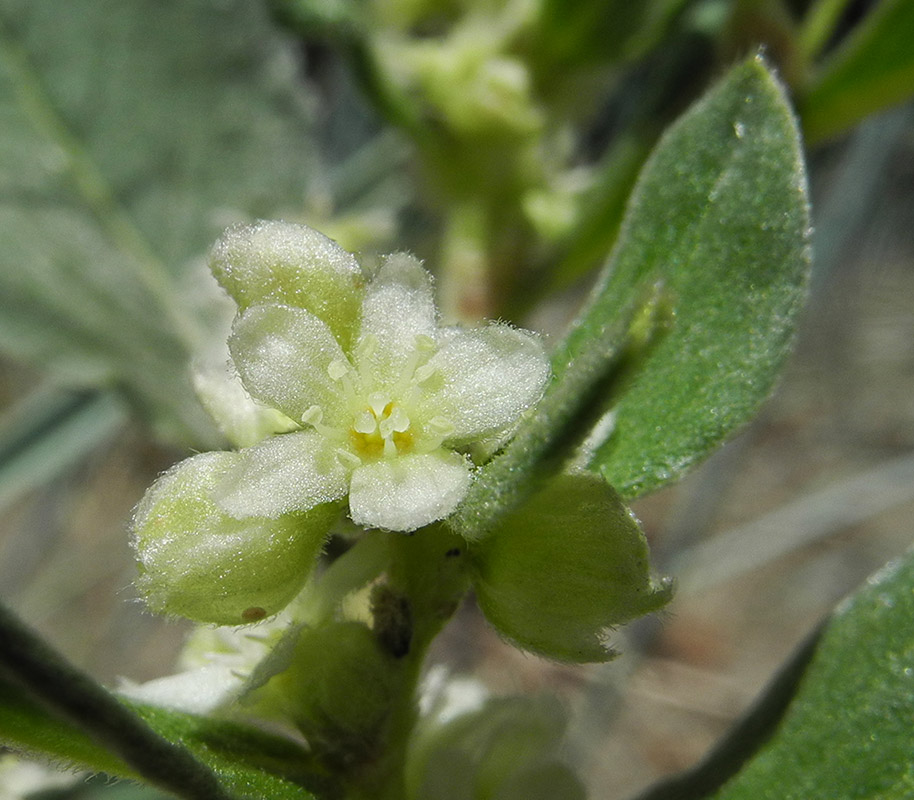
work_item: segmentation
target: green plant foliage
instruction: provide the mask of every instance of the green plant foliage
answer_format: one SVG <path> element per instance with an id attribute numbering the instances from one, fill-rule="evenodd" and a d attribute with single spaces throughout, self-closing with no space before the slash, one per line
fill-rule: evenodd
<path id="1" fill-rule="evenodd" d="M 280 800 L 308 800 L 315 796 L 294 781 L 320 783 L 321 777 L 308 772 L 309 757 L 288 741 L 237 725 L 155 707 L 131 704 L 133 709 L 158 733 L 185 746 L 217 774 L 225 787 L 239 798 L 276 798 Z M 4 710 L 0 717 L 0 743 L 17 751 L 67 767 L 102 772 L 113 777 L 139 779 L 138 773 L 110 752 L 94 742 L 90 736 L 73 724 L 51 714 L 15 686 L 0 679 L 0 701 Z"/>
<path id="2" fill-rule="evenodd" d="M 914 765 L 911 760 L 914 700 L 914 555 L 909 554 L 873 576 L 862 590 L 839 607 L 827 629 L 800 688 L 778 732 L 753 761 L 716 796 L 720 800 L 833 800 L 837 798 L 900 800 L 914 796 Z"/>
<path id="3" fill-rule="evenodd" d="M 194 398 L 185 371 L 200 332 L 177 281 L 229 221 L 299 211 L 303 187 L 314 165 L 304 93 L 296 77 L 291 44 L 276 35 L 259 3 L 171 0 L 151 5 L 135 0 L 113 4 L 98 0 L 69 4 L 44 0 L 1 0 L 0 5 L 0 118 L 4 123 L 0 155 L 0 235 L 5 243 L 0 258 L 0 347 L 13 356 L 54 368 L 79 384 L 116 383 L 171 435 L 198 443 L 213 440 L 213 431 Z"/>
<path id="4" fill-rule="evenodd" d="M 613 387 L 617 400 L 611 436 L 595 445 L 590 467 L 598 471 L 626 497 L 638 496 L 673 481 L 751 417 L 770 390 L 791 343 L 795 316 L 803 301 L 809 265 L 806 185 L 796 126 L 781 87 L 758 56 L 738 66 L 668 130 L 649 159 L 634 190 L 615 251 L 589 305 L 553 361 L 559 377 L 575 359 L 587 359 L 593 346 L 602 347 L 601 334 L 635 304 L 658 301 L 669 321 L 664 332 L 638 331 L 626 373 Z"/>
<path id="5" fill-rule="evenodd" d="M 302 632 L 289 668 L 273 678 L 267 689 L 306 736 L 313 750 L 326 750 L 331 756 L 343 753 L 365 757 L 371 753 L 389 713 L 393 691 L 389 658 L 381 649 L 371 629 L 359 622 L 345 620 Z"/>
<path id="6" fill-rule="evenodd" d="M 609 628 L 660 608 L 670 599 L 670 585 L 657 585 L 650 576 L 647 543 L 637 522 L 612 489 L 597 477 L 583 473 L 559 475 L 533 495 L 527 502 L 503 518 L 489 535 L 471 547 L 477 599 L 487 618 L 500 633 L 524 648 L 557 660 L 573 662 L 606 661 L 614 655 L 605 642 Z"/>
<path id="7" fill-rule="evenodd" d="M 0 677 L 0 742 L 5 747 L 21 753 L 68 767 L 87 769 L 125 778 L 137 778 L 138 774 L 111 752 L 95 743 L 89 735 L 76 726 L 53 716 L 18 686 L 10 683 Z"/>
<path id="8" fill-rule="evenodd" d="M 539 22 L 546 64 L 554 68 L 556 64 L 612 63 L 637 56 L 655 42 L 669 18 L 684 4 L 683 0 L 661 0 L 650 3 L 632 3 L 625 0 L 611 0 L 607 2 L 593 2 L 577 0 L 546 0 L 542 5 Z"/>
<path id="9" fill-rule="evenodd" d="M 914 49 L 911 45 L 914 28 L 914 4 L 907 0 L 882 0 L 842 45 L 825 62 L 800 102 L 800 113 L 806 138 L 812 144 L 846 130 L 872 113 L 901 102 L 914 95 Z"/>
<path id="10" fill-rule="evenodd" d="M 313 800 L 317 796 L 330 796 L 325 787 L 326 775 L 300 746 L 285 738 L 265 733 L 256 729 L 233 723 L 165 709 L 130 703 L 131 707 L 151 728 L 164 737 L 185 747 L 217 774 L 225 787 L 238 798 L 289 800 Z"/>

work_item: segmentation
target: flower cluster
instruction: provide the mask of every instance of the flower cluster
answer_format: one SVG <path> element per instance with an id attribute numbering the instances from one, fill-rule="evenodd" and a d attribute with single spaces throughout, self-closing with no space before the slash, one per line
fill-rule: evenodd
<path id="1" fill-rule="evenodd" d="M 511 435 L 521 415 L 538 400 L 549 374 L 548 362 L 537 336 L 498 322 L 469 329 L 439 325 L 430 277 L 414 257 L 391 254 L 367 280 L 354 257 L 311 228 L 278 221 L 230 228 L 214 248 L 210 261 L 212 272 L 239 307 L 228 344 L 232 364 L 243 389 L 228 387 L 215 399 L 210 384 L 207 404 L 229 435 L 244 445 L 238 451 L 205 453 L 187 459 L 160 477 L 139 505 L 132 527 L 140 564 L 139 588 L 152 608 L 201 620 L 231 624 L 252 621 L 281 609 L 302 586 L 347 495 L 351 520 L 361 527 L 410 532 L 451 515 L 466 494 L 475 467 L 471 455 L 491 452 Z"/>

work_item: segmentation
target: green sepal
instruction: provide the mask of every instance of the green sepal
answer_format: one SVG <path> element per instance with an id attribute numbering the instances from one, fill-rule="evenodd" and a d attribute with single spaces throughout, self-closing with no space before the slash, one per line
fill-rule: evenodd
<path id="1" fill-rule="evenodd" d="M 376 745 L 392 705 L 393 691 L 393 660 L 381 649 L 373 632 L 365 624 L 355 621 L 341 621 L 302 631 L 289 667 L 274 677 L 260 692 L 260 700 L 294 722 L 306 737 L 314 751 L 332 760 L 335 756 L 365 758 L 376 755 Z"/>
<path id="2" fill-rule="evenodd" d="M 187 459 L 161 476 L 142 499 L 133 521 L 133 541 L 139 561 L 138 590 L 153 611 L 211 623 L 234 625 L 256 622 L 281 610 L 296 596 L 311 573 L 330 528 L 340 511 L 335 504 L 322 504 L 306 512 L 286 515 L 274 520 L 256 516 L 240 520 L 227 516 L 212 500 L 212 489 L 241 456 L 233 452 L 210 452 Z"/>
<path id="3" fill-rule="evenodd" d="M 598 477 L 583 473 L 564 473 L 549 481 L 516 510 L 502 518 L 490 534 L 470 547 L 478 603 L 491 624 L 504 636 L 521 647 L 544 656 L 565 662 L 602 662 L 614 656 L 606 641 L 606 630 L 661 608 L 671 597 L 671 584 L 653 581 L 649 568 L 647 543 L 639 525 L 616 492 Z"/>
<path id="4" fill-rule="evenodd" d="M 238 225 L 227 229 L 210 253 L 210 268 L 217 280 L 243 310 L 254 304 L 278 303 L 305 309 L 324 322 L 344 348 L 348 346 L 359 313 L 364 279 L 356 259 L 331 239 L 305 225 L 278 221 L 260 221 L 252 225 Z"/>

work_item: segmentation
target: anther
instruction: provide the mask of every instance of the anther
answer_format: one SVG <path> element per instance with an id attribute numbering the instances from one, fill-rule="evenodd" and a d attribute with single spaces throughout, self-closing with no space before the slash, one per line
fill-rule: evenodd
<path id="1" fill-rule="evenodd" d="M 349 367 L 341 359 L 336 359 L 329 364 L 327 371 L 332 380 L 338 381 L 349 372 Z"/>
<path id="2" fill-rule="evenodd" d="M 417 384 L 421 384 L 428 380 L 438 369 L 432 364 L 426 363 L 417 368 L 414 373 L 414 382 Z"/>
<path id="3" fill-rule="evenodd" d="M 375 415 L 369 410 L 365 410 L 356 415 L 352 428 L 357 432 L 368 435 L 374 433 L 377 428 L 377 420 Z"/>

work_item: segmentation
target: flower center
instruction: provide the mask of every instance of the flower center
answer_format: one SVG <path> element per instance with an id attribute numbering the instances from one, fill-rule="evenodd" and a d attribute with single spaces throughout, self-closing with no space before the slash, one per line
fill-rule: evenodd
<path id="1" fill-rule="evenodd" d="M 355 369 L 349 361 L 335 360 L 328 367 L 328 375 L 339 385 L 346 407 L 352 411 L 349 426 L 327 426 L 322 409 L 316 405 L 309 408 L 302 417 L 302 422 L 311 426 L 329 440 L 336 443 L 336 452 L 341 461 L 353 468 L 362 462 L 405 455 L 412 452 L 430 452 L 440 447 L 442 441 L 455 430 L 450 421 L 440 416 L 416 419 L 416 404 L 435 370 L 427 363 L 434 350 L 434 343 L 427 337 L 417 335 L 414 350 L 406 360 L 396 381 L 383 391 L 369 391 L 373 382 L 363 369 Z M 367 363 L 377 343 L 369 338 L 360 344 L 361 352 L 357 353 L 356 363 Z"/>
<path id="2" fill-rule="evenodd" d="M 369 459 L 402 455 L 411 451 L 414 443 L 413 433 L 410 429 L 410 420 L 403 407 L 382 393 L 378 392 L 368 397 L 368 406 L 356 414 L 349 430 L 349 437 L 352 447 L 360 457 Z"/>

